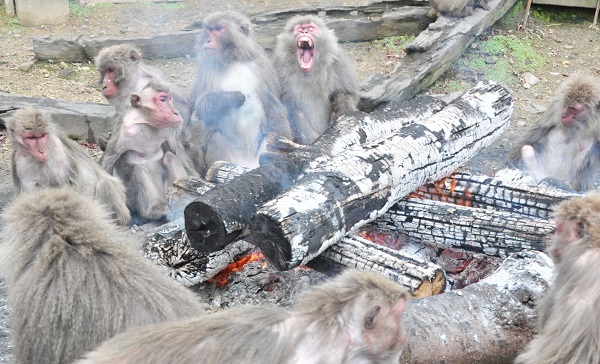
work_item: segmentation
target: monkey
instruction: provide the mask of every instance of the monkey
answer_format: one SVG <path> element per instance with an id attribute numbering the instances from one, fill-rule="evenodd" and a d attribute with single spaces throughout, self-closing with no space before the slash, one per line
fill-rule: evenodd
<path id="1" fill-rule="evenodd" d="M 71 363 L 109 338 L 132 327 L 193 317 L 204 314 L 206 305 L 198 296 L 163 273 L 139 252 L 131 234 L 126 230 L 115 225 L 105 210 L 72 189 L 64 187 L 43 189 L 30 194 L 19 195 L 1 216 L 0 271 L 5 279 L 10 310 L 9 320 L 14 346 L 13 352 L 17 363 Z"/>
<path id="2" fill-rule="evenodd" d="M 285 110 L 279 99 L 280 90 L 275 71 L 263 48 L 254 40 L 250 20 L 245 16 L 235 11 L 214 12 L 203 19 L 203 30 L 197 38 L 197 71 L 190 98 L 193 112 L 200 121 L 202 135 L 195 134 L 194 140 L 203 140 L 194 147 L 203 149 L 204 161 L 196 161 L 198 170 L 201 175 L 217 160 L 232 162 L 248 168 L 255 168 L 259 166 L 259 157 L 266 149 L 267 143 L 273 143 L 279 138 L 291 139 L 291 133 Z"/>
<path id="3" fill-rule="evenodd" d="M 471 15 L 476 8 L 481 8 L 488 11 L 492 8 L 488 5 L 488 0 L 429 0 L 431 8 L 427 16 L 431 18 L 436 18 L 440 16 L 444 16 L 463 17 Z"/>
<path id="4" fill-rule="evenodd" d="M 17 110 L 11 118 L 7 118 L 7 133 L 12 143 L 11 169 L 14 194 L 18 195 L 22 193 L 30 193 L 42 188 L 69 186 L 101 203 L 112 212 L 114 219 L 121 225 L 127 225 L 131 220 L 130 212 L 126 205 L 125 187 L 120 180 L 107 173 L 74 141 L 70 139 L 51 121 L 49 116 L 41 110 L 36 108 L 25 108 Z"/>
<path id="5" fill-rule="evenodd" d="M 342 114 L 357 110 L 359 95 L 358 77 L 354 66 L 341 48 L 333 31 L 329 29 L 321 18 L 311 15 L 299 15 L 288 20 L 282 32 L 278 35 L 273 58 L 273 62 L 281 84 L 281 100 L 288 112 L 288 117 L 295 142 L 302 144 L 310 144 L 326 130 L 332 122 Z"/>
<path id="6" fill-rule="evenodd" d="M 95 65 L 99 73 L 99 82 L 104 97 L 119 110 L 125 106 L 126 110 L 129 106 L 130 95 L 140 91 L 155 79 L 159 82 L 166 85 L 170 88 L 173 95 L 175 107 L 179 110 L 185 125 L 190 120 L 190 107 L 188 97 L 170 82 L 161 70 L 147 65 L 142 61 L 142 52 L 136 46 L 128 44 L 119 44 L 103 48 L 94 59 Z"/>
<path id="7" fill-rule="evenodd" d="M 555 261 L 555 280 L 538 304 L 539 310 L 537 322 L 537 333 L 525 350 L 516 360 L 516 364 L 540 364 L 559 363 L 563 364 L 588 363 L 600 363 L 600 343 L 598 339 L 600 332 L 600 326 L 595 319 L 600 311 L 600 291 L 597 280 L 598 273 L 597 268 L 600 263 L 600 193 L 589 191 L 586 195 L 561 202 L 554 210 L 553 217 L 556 224 L 556 231 L 549 248 L 550 254 Z M 552 255 L 559 251 L 559 256 Z"/>
<path id="8" fill-rule="evenodd" d="M 580 73 L 571 76 L 560 88 L 548 107 L 537 121 L 525 133 L 522 139 L 514 145 L 508 156 L 508 164 L 523 171 L 525 175 L 531 177 L 538 183 L 548 176 L 563 181 L 575 191 L 584 192 L 593 188 L 595 175 L 600 167 L 600 80 L 588 75 Z"/>
<path id="9" fill-rule="evenodd" d="M 338 276 L 300 294 L 291 310 L 267 305 L 243 306 L 189 319 L 135 328 L 118 335 L 104 343 L 96 350 L 85 355 L 77 364 L 140 363 L 196 363 L 200 357 L 202 362 L 211 363 L 397 363 L 408 338 L 400 322 L 406 306 L 407 291 L 399 285 L 375 273 L 348 269 Z"/>
<path id="10" fill-rule="evenodd" d="M 169 87 L 154 79 L 142 91 L 131 95 L 131 106 L 122 117 L 122 121 L 115 124 L 111 138 L 108 143 L 101 166 L 109 173 L 121 179 L 126 187 L 127 205 L 134 215 L 134 221 L 141 223 L 164 219 L 170 211 L 167 196 L 168 189 L 176 179 L 189 176 L 198 177 L 193 164 L 186 152 L 179 131 L 182 119 L 173 102 L 173 97 Z"/>

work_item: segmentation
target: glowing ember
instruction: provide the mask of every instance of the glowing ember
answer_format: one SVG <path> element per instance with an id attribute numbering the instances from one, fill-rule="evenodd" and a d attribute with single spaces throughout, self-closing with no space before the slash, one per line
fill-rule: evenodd
<path id="1" fill-rule="evenodd" d="M 430 199 L 436 201 L 451 203 L 467 207 L 472 207 L 472 193 L 467 189 L 464 191 L 456 191 L 456 187 L 458 182 L 454 174 L 433 183 L 433 188 L 428 190 L 431 195 Z M 423 192 L 416 190 L 405 197 L 410 198 L 423 198 Z M 449 186 L 446 187 L 447 182 Z"/>
<path id="2" fill-rule="evenodd" d="M 372 242 L 376 244 L 397 250 L 399 250 L 403 247 L 407 240 L 407 237 L 401 234 L 379 233 L 368 231 L 360 231 L 358 234 L 359 236 Z"/>
<path id="3" fill-rule="evenodd" d="M 252 262 L 263 260 L 262 268 L 265 268 L 269 265 L 261 251 L 252 251 L 242 257 L 236 261 L 228 265 L 216 275 L 207 281 L 214 283 L 218 286 L 216 287 L 221 287 L 225 285 L 229 282 L 229 278 L 232 273 L 240 271 L 248 264 Z"/>

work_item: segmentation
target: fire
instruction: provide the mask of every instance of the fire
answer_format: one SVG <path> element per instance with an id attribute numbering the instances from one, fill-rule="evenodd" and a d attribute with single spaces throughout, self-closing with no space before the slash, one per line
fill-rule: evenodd
<path id="1" fill-rule="evenodd" d="M 458 180 L 457 180 L 455 175 L 451 175 L 433 183 L 433 188 L 427 192 L 432 195 L 431 200 L 446 202 L 467 207 L 472 207 L 472 194 L 467 187 L 464 191 L 457 191 Z M 407 195 L 407 198 L 423 198 L 423 192 L 419 189 Z"/>
<path id="2" fill-rule="evenodd" d="M 252 262 L 263 260 L 264 261 L 262 267 L 263 269 L 267 267 L 268 263 L 262 252 L 258 251 L 252 251 L 242 257 L 236 261 L 229 264 L 216 275 L 207 281 L 214 283 L 218 286 L 216 287 L 221 287 L 225 285 L 229 282 L 229 278 L 232 273 L 240 271 L 248 264 Z"/>
<path id="3" fill-rule="evenodd" d="M 392 249 L 399 250 L 403 247 L 407 240 L 406 236 L 401 234 L 383 233 L 377 233 L 370 231 L 363 230 L 358 232 L 359 236 L 372 242 L 378 245 L 384 246 Z"/>

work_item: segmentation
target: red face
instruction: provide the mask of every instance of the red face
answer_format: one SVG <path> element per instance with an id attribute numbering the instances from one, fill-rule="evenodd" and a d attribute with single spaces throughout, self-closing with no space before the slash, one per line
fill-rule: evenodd
<path id="1" fill-rule="evenodd" d="M 568 246 L 573 243 L 577 240 L 581 238 L 578 233 L 579 227 L 577 220 L 572 220 L 568 221 L 555 221 L 556 229 L 550 245 L 549 254 L 552 259 L 556 263 L 560 262 L 564 249 Z"/>
<path id="2" fill-rule="evenodd" d="M 154 96 L 153 101 L 156 109 L 152 112 L 153 126 L 161 128 L 175 128 L 179 126 L 182 120 L 182 119 L 178 111 L 174 106 L 173 101 L 173 97 L 169 94 L 165 92 L 159 92 Z"/>
<path id="3" fill-rule="evenodd" d="M 102 84 L 102 92 L 103 96 L 110 100 L 112 98 L 118 96 L 119 90 L 117 83 L 116 84 L 117 71 L 116 67 L 110 66 L 105 69 L 103 73 Z"/>
<path id="4" fill-rule="evenodd" d="M 219 53 L 222 47 L 221 37 L 227 29 L 219 24 L 211 26 L 206 26 L 205 28 L 207 35 L 206 39 L 203 44 L 203 50 L 207 53 Z"/>
<path id="5" fill-rule="evenodd" d="M 23 145 L 29 154 L 34 158 L 40 163 L 45 163 L 48 159 L 49 155 L 48 140 L 48 133 L 33 133 L 23 132 L 22 135 Z"/>
<path id="6" fill-rule="evenodd" d="M 297 56 L 300 68 L 304 72 L 310 72 L 314 65 L 316 50 L 316 38 L 320 36 L 319 28 L 313 22 L 308 24 L 297 24 L 294 28 L 294 35 L 296 36 Z"/>
<path id="7" fill-rule="evenodd" d="M 574 124 L 574 123 L 583 119 L 583 117 L 585 106 L 581 103 L 576 103 L 572 106 L 568 106 L 567 104 L 564 104 L 561 115 L 561 122 L 565 125 L 569 126 Z"/>

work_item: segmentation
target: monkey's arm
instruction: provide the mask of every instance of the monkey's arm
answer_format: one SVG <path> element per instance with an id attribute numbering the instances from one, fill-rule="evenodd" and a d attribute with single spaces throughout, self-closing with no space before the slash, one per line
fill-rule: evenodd
<path id="1" fill-rule="evenodd" d="M 262 93 L 261 97 L 265 110 L 266 120 L 263 126 L 263 132 L 266 136 L 268 142 L 274 142 L 277 138 L 282 137 L 289 139 L 292 139 L 292 133 L 288 119 L 287 111 L 278 98 L 272 93 L 267 90 Z"/>
<path id="2" fill-rule="evenodd" d="M 221 92 L 207 93 L 200 98 L 196 112 L 197 118 L 208 125 L 213 125 L 218 124 L 224 114 L 228 113 L 231 110 L 239 108 L 244 104 L 246 97 L 241 91 L 228 91 L 226 92 Z"/>
<path id="3" fill-rule="evenodd" d="M 17 172 L 18 171 L 17 166 L 16 158 L 18 157 L 16 152 L 14 149 L 12 155 L 11 171 L 13 183 L 13 186 L 15 194 L 16 195 L 20 194 L 22 190 L 22 184 Z"/>
<path id="4" fill-rule="evenodd" d="M 572 187 L 577 191 L 581 191 L 583 192 L 588 191 L 594 188 L 594 181 L 598 171 L 600 168 L 600 142 L 595 142 L 592 148 L 586 157 L 586 161 L 583 165 L 577 172 L 576 178 L 574 180 L 580 182 Z"/>

